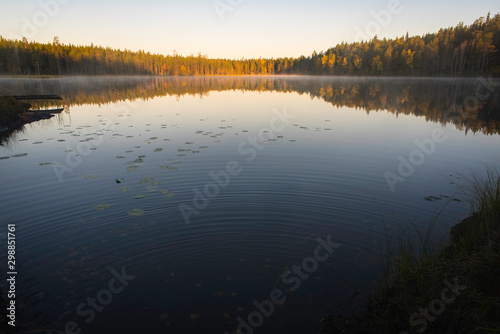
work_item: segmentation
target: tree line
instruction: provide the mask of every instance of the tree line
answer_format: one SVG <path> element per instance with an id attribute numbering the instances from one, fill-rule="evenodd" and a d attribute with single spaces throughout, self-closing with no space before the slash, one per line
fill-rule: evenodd
<path id="1" fill-rule="evenodd" d="M 196 56 L 180 56 L 174 51 L 173 55 L 163 55 L 140 51 L 118 50 L 107 47 L 61 44 L 56 36 L 53 43 L 45 43 L 29 42 L 25 37 L 21 40 L 11 40 L 0 37 L 0 74 L 9 75 L 178 75 L 263 75 L 288 74 L 345 75 L 424 76 L 451 76 L 500 75 L 500 13 L 492 17 L 488 14 L 486 18 L 482 17 L 469 26 L 460 23 L 455 27 L 441 29 L 436 33 L 430 33 L 423 36 L 404 36 L 393 39 L 378 39 L 376 35 L 372 40 L 353 43 L 342 43 L 323 52 L 297 58 L 245 59 L 234 60 L 230 59 L 210 58 L 200 53 Z"/>

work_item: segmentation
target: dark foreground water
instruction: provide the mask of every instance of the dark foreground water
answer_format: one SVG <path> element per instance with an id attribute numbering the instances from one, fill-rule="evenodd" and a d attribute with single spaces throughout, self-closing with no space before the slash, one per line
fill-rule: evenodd
<path id="1" fill-rule="evenodd" d="M 388 237 L 425 230 L 429 222 L 440 212 L 435 228 L 436 237 L 467 216 L 469 207 L 459 189 L 470 172 L 484 173 L 485 165 L 494 166 L 500 158 L 498 83 L 481 78 L 466 80 L 307 78 L 226 78 L 126 78 L 0 79 L 0 94 L 61 94 L 65 111 L 53 119 L 31 124 L 4 141 L 0 151 L 0 189 L 1 290 L 4 304 L 10 303 L 7 260 L 8 224 L 15 224 L 16 332 L 133 333 L 259 333 L 317 333 L 320 320 L 333 311 L 347 313 L 356 308 L 355 289 L 367 292 L 382 270 L 381 259 Z"/>

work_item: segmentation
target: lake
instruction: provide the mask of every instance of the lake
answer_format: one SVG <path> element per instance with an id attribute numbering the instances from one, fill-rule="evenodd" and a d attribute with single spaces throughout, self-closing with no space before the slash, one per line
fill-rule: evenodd
<path id="1" fill-rule="evenodd" d="M 362 293 L 369 292 L 375 280 L 382 275 L 384 250 L 400 235 L 422 233 L 433 220 L 436 240 L 469 214 L 469 206 L 461 189 L 472 172 L 483 174 L 486 166 L 496 166 L 500 158 L 499 82 L 487 78 L 444 79 L 311 77 L 200 77 L 6 78 L 0 79 L 0 95 L 59 94 L 65 111 L 53 118 L 27 125 L 4 140 L 0 150 L 0 169 L 2 177 L 0 221 L 2 272 L 7 272 L 7 224 L 16 224 L 16 310 L 18 331 L 102 333 L 253 333 L 317 333 L 320 320 L 331 313 L 348 314 L 363 304 Z M 2 297 L 6 299 L 7 281 L 1 280 Z M 42 101 L 35 108 L 51 107 Z"/>

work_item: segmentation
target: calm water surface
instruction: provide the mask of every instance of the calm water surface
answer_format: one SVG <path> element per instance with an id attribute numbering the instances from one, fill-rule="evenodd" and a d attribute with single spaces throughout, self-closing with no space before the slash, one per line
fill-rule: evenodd
<path id="1" fill-rule="evenodd" d="M 440 215 L 435 227 L 436 237 L 467 216 L 469 207 L 459 190 L 470 171 L 483 173 L 485 164 L 494 166 L 500 158 L 497 84 L 474 79 L 462 80 L 243 77 L 242 78 L 116 78 L 0 79 L 0 94 L 60 94 L 66 111 L 50 120 L 33 123 L 4 140 L 0 153 L 0 173 L 2 180 L 0 212 L 2 248 L 1 273 L 7 272 L 6 259 L 7 224 L 16 223 L 17 253 L 17 328 L 21 331 L 80 331 L 84 333 L 234 333 L 240 325 L 241 333 L 317 333 L 320 320 L 333 311 L 347 313 L 356 309 L 355 288 L 366 293 L 381 272 L 381 257 L 388 235 L 414 232 L 408 220 L 422 231 L 439 211 Z M 318 254 L 318 238 L 337 244 L 330 257 L 323 247 Z M 283 304 L 270 306 L 269 300 L 281 291 Z M 7 287 L 4 279 L 0 285 L 5 300 Z M 124 272 L 128 279 L 116 280 Z"/>

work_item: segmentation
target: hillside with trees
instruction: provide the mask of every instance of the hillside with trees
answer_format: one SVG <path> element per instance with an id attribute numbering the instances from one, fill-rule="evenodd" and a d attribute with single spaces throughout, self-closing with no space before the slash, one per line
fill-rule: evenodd
<path id="1" fill-rule="evenodd" d="M 168 56 L 141 51 L 118 50 L 107 47 L 61 44 L 56 36 L 53 43 L 43 43 L 29 42 L 25 37 L 21 40 L 10 40 L 0 37 L 0 74 L 7 75 L 204 75 L 263 75 L 286 74 L 398 76 L 451 76 L 500 75 L 500 14 L 491 17 L 489 13 L 486 18 L 481 18 L 468 26 L 461 23 L 454 27 L 441 29 L 436 33 L 430 33 L 423 36 L 405 36 L 394 39 L 379 39 L 375 37 L 368 41 L 352 43 L 342 43 L 323 52 L 297 58 L 259 59 L 242 59 L 238 60 L 209 58 L 200 54 L 196 56 L 181 56 L 176 53 Z"/>

